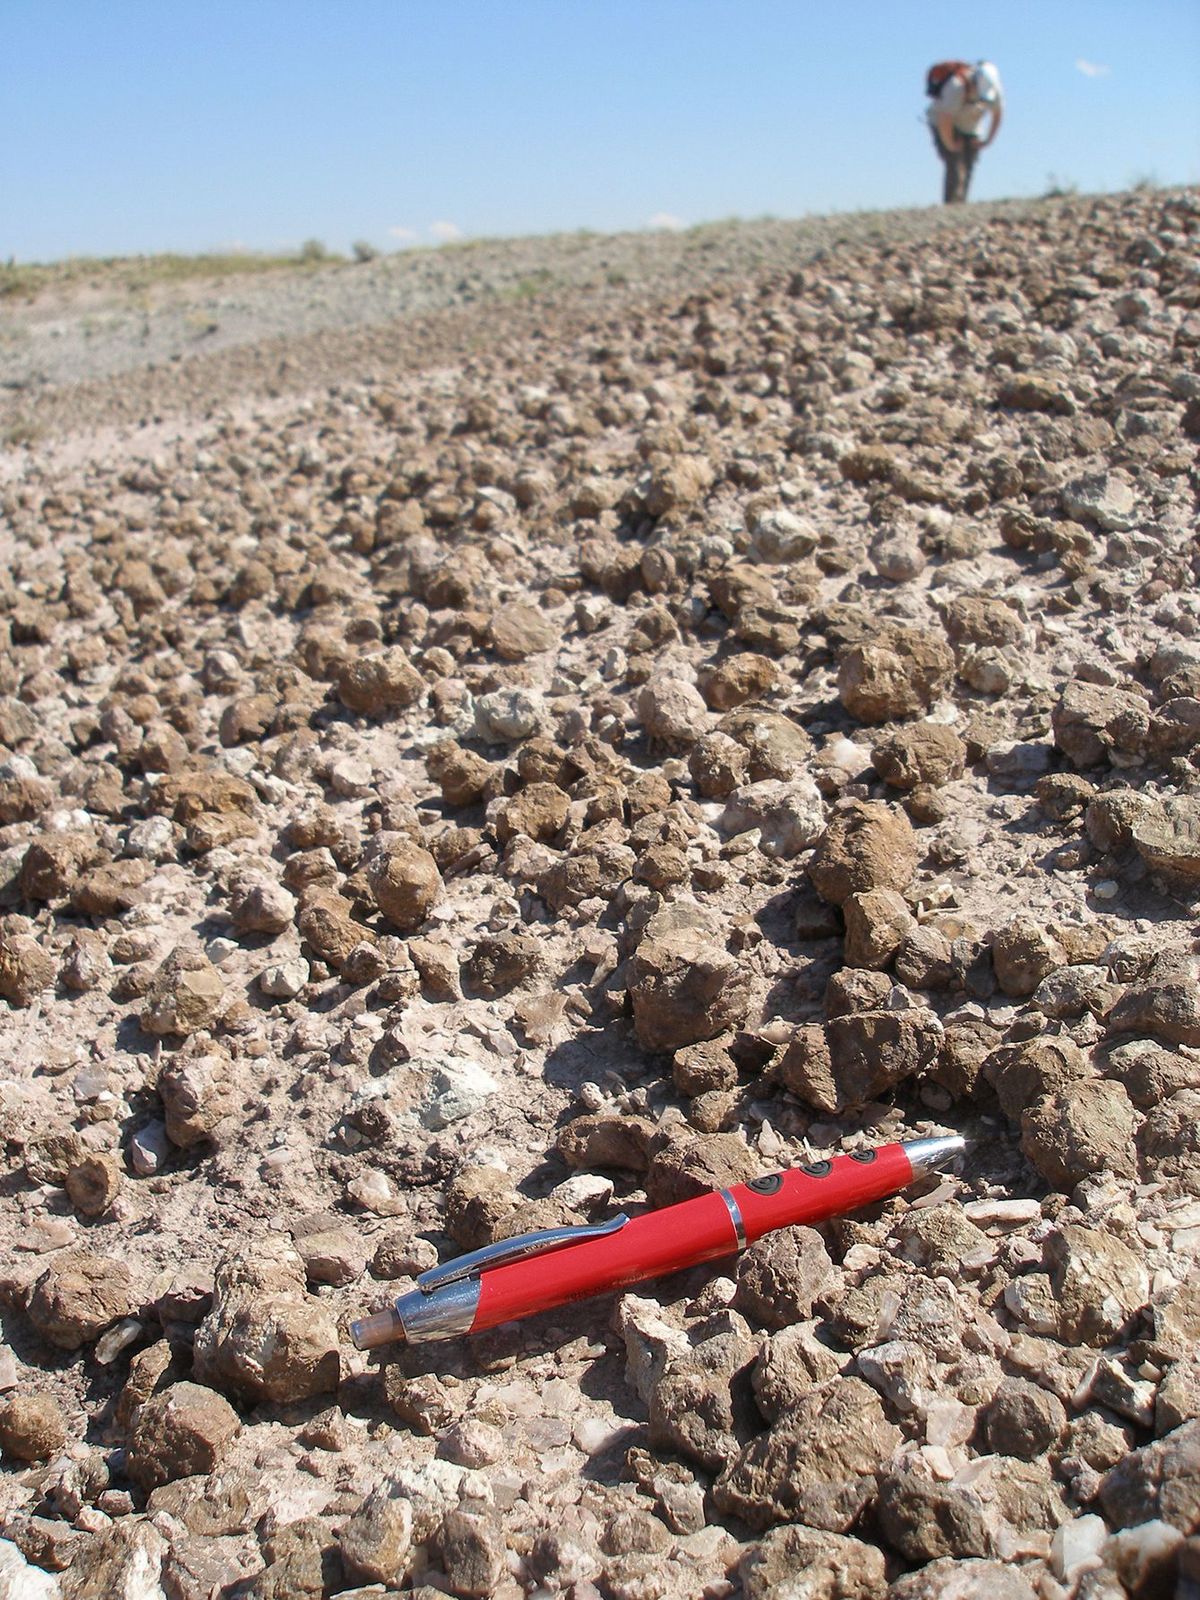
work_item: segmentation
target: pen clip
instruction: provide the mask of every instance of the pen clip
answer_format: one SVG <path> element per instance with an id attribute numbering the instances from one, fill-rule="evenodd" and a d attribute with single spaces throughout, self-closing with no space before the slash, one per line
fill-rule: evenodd
<path id="1" fill-rule="evenodd" d="M 494 1243 L 463 1255 L 420 1274 L 416 1281 L 419 1291 L 428 1294 L 446 1285 L 477 1274 L 484 1270 L 560 1249 L 578 1243 L 611 1235 L 623 1228 L 630 1219 L 624 1212 L 606 1222 L 593 1225 L 576 1225 L 524 1233 Z"/>

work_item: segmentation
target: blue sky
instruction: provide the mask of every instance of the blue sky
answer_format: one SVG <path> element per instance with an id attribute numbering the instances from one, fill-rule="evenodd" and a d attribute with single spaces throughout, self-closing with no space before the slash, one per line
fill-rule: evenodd
<path id="1" fill-rule="evenodd" d="M 314 237 L 339 250 L 362 238 L 384 249 L 461 237 L 684 225 L 731 216 L 776 216 L 934 203 L 940 193 L 939 170 L 921 117 L 923 70 L 935 58 L 988 56 L 999 65 L 1007 93 L 1006 126 L 977 169 L 973 198 L 1042 194 L 1052 177 L 1086 191 L 1200 181 L 1200 4 L 1195 0 L 973 0 L 973 4 L 874 0 L 836 5 L 789 0 L 180 0 L 4 0 L 0 82 L 6 134 L 0 145 L 0 258 L 33 259 L 237 247 L 277 250 Z"/>

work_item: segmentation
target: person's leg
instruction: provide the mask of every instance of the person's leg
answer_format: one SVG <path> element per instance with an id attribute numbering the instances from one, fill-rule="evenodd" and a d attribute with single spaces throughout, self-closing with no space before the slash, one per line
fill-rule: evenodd
<path id="1" fill-rule="evenodd" d="M 955 156 L 944 144 L 937 128 L 931 125 L 931 131 L 935 148 L 943 165 L 943 204 L 952 203 L 955 197 L 954 190 L 956 181 L 955 174 Z"/>
<path id="2" fill-rule="evenodd" d="M 965 136 L 962 142 L 963 147 L 960 159 L 961 187 L 960 200 L 966 202 L 979 147 L 979 141 L 971 136 Z"/>

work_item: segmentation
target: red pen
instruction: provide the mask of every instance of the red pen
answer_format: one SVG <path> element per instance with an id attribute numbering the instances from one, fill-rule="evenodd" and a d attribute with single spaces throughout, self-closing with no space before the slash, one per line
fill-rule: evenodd
<path id="1" fill-rule="evenodd" d="M 965 1140 L 956 1136 L 895 1143 L 767 1175 L 632 1218 L 622 1213 L 605 1223 L 543 1230 L 509 1238 L 461 1256 L 419 1275 L 416 1290 L 396 1298 L 393 1307 L 351 1323 L 350 1337 L 361 1351 L 397 1340 L 420 1342 L 472 1333 L 738 1252 L 772 1230 L 841 1216 L 898 1193 L 918 1177 L 942 1167 L 965 1149 Z"/>

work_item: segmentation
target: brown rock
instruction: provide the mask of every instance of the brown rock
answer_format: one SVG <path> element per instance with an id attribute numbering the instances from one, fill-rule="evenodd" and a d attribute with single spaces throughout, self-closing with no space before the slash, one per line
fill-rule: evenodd
<path id="1" fill-rule="evenodd" d="M 50 1395 L 18 1393 L 10 1396 L 0 1406 L 0 1450 L 8 1461 L 35 1462 L 49 1460 L 61 1452 L 66 1444 L 68 1436 L 67 1424 L 59 1403 Z"/>
<path id="2" fill-rule="evenodd" d="M 542 957 L 542 942 L 531 933 L 514 930 L 484 936 L 476 946 L 464 970 L 469 984 L 485 998 L 494 998 L 508 993 L 537 970 Z"/>
<path id="3" fill-rule="evenodd" d="M 425 920 L 442 889 L 442 880 L 433 856 L 423 848 L 407 840 L 400 840 L 391 848 L 376 855 L 367 869 L 368 882 L 380 912 L 401 933 L 415 932 Z"/>
<path id="4" fill-rule="evenodd" d="M 159 1072 L 157 1087 L 162 1101 L 167 1134 L 172 1143 L 181 1148 L 190 1148 L 213 1138 L 219 1125 L 224 1119 L 242 1108 L 243 1094 L 229 1052 L 214 1042 L 194 1042 L 165 1061 Z"/>
<path id="5" fill-rule="evenodd" d="M 1032 994 L 1044 978 L 1067 963 L 1067 954 L 1045 925 L 1033 917 L 1018 917 L 996 932 L 992 946 L 992 962 L 1001 991 L 1013 998 Z"/>
<path id="6" fill-rule="evenodd" d="M 556 647 L 560 640 L 560 630 L 553 620 L 535 606 L 520 602 L 512 602 L 499 608 L 492 617 L 489 627 L 490 642 L 497 654 L 504 660 L 515 662 Z"/>
<path id="7" fill-rule="evenodd" d="M 142 1018 L 142 1026 L 152 1033 L 188 1035 L 208 1028 L 215 1020 L 225 997 L 224 985 L 218 972 L 201 953 L 178 945 L 157 969 L 146 997 L 147 1005 Z"/>
<path id="8" fill-rule="evenodd" d="M 124 1261 L 82 1250 L 70 1250 L 57 1255 L 36 1282 L 28 1305 L 29 1318 L 42 1337 L 60 1349 L 77 1350 L 133 1310 L 132 1274 Z"/>
<path id="9" fill-rule="evenodd" d="M 539 842 L 552 842 L 558 835 L 567 819 L 570 802 L 562 789 L 552 782 L 534 782 L 507 801 L 497 816 L 497 836 L 503 845 L 519 833 Z"/>
<path id="10" fill-rule="evenodd" d="M 232 813 L 252 814 L 258 805 L 255 790 L 246 780 L 225 772 L 209 771 L 180 774 L 167 778 L 154 786 L 151 797 L 152 810 L 170 812 L 176 821 L 186 827 L 206 815 L 226 815 Z"/>
<path id="11" fill-rule="evenodd" d="M 144 900 L 143 886 L 153 873 L 153 866 L 145 860 L 134 859 L 111 862 L 84 872 L 70 890 L 70 900 L 74 909 L 87 916 L 108 917 L 120 915 Z"/>
<path id="12" fill-rule="evenodd" d="M 818 1386 L 774 1424 L 769 1432 L 752 1440 L 716 1479 L 712 1493 L 717 1508 L 758 1528 L 802 1518 L 809 1527 L 845 1533 L 874 1497 L 876 1475 L 900 1443 L 900 1431 L 887 1421 L 876 1392 L 857 1378 L 836 1378 Z"/>
<path id="13" fill-rule="evenodd" d="M 1107 1520 L 1119 1529 L 1159 1520 L 1190 1534 L 1200 1525 L 1200 1421 L 1190 1421 L 1162 1439 L 1131 1453 L 1108 1473 L 1101 1484 L 1099 1498 Z"/>
<path id="14" fill-rule="evenodd" d="M 222 746 L 228 748 L 261 740 L 271 726 L 279 710 L 279 701 L 275 695 L 263 693 L 236 698 L 227 705 L 220 719 L 219 736 Z"/>
<path id="15" fill-rule="evenodd" d="M 669 1142 L 651 1154 L 646 1181 L 647 1194 L 652 1204 L 658 1206 L 670 1205 L 734 1183 L 744 1182 L 757 1175 L 758 1164 L 744 1141 L 735 1133 L 714 1133 L 700 1140 L 681 1140 Z"/>
<path id="16" fill-rule="evenodd" d="M 876 724 L 918 715 L 926 711 L 949 682 L 955 665 L 949 647 L 923 629 L 895 626 L 881 631 L 873 641 L 852 646 L 843 658 L 838 673 L 838 697 L 848 713 L 863 723 Z"/>
<path id="17" fill-rule="evenodd" d="M 660 911 L 648 922 L 643 938 L 628 965 L 628 990 L 633 1008 L 635 1030 L 640 1044 L 649 1051 L 670 1051 L 714 1037 L 742 1023 L 749 1005 L 750 979 L 742 962 L 725 947 L 723 929 L 717 920 L 694 903 L 680 900 Z"/>
<path id="18" fill-rule="evenodd" d="M 1102 1345 L 1112 1342 L 1149 1298 L 1149 1276 L 1140 1255 L 1112 1234 L 1076 1225 L 1066 1225 L 1049 1233 L 1043 1246 L 1043 1259 L 1050 1271 L 1057 1309 L 1059 1337 L 1066 1342 Z"/>
<path id="19" fill-rule="evenodd" d="M 911 790 L 922 784 L 936 786 L 955 781 L 964 774 L 966 759 L 966 746 L 952 728 L 942 724 L 923 722 L 895 731 L 875 745 L 871 754 L 872 763 L 879 776 L 892 787 L 905 791 Z"/>
<path id="20" fill-rule="evenodd" d="M 878 1514 L 881 1532 L 889 1545 L 911 1561 L 924 1562 L 947 1556 L 957 1557 L 984 1556 L 993 1552 L 993 1540 L 980 1496 L 970 1488 L 956 1483 L 936 1480 L 915 1469 L 904 1469 L 882 1475 L 879 1484 Z"/>
<path id="21" fill-rule="evenodd" d="M 1148 1180 L 1177 1180 L 1189 1193 L 1200 1194 L 1200 1090 L 1189 1088 L 1177 1092 L 1162 1104 L 1151 1109 L 1141 1130 L 1140 1147 Z"/>
<path id="22" fill-rule="evenodd" d="M 930 1067 L 937 1058 L 942 1036 L 940 1025 L 931 1012 L 916 1009 L 905 1011 L 873 1011 L 832 1018 L 825 1028 L 828 1051 L 828 1078 L 819 1053 L 807 1058 L 807 1071 L 798 1056 L 788 1068 L 786 1082 L 799 1097 L 817 1109 L 832 1112 L 864 1104 L 899 1082 Z M 794 1039 L 788 1054 L 797 1046 Z"/>
<path id="23" fill-rule="evenodd" d="M 1200 807 L 1192 796 L 1165 797 L 1160 806 L 1148 807 L 1130 820 L 1129 835 L 1139 854 L 1151 870 L 1192 882 L 1200 877 Z"/>
<path id="24" fill-rule="evenodd" d="M 873 1545 L 859 1539 L 791 1524 L 772 1529 L 759 1543 L 751 1545 L 738 1568 L 746 1600 L 781 1600 L 790 1594 L 797 1600 L 874 1600 L 883 1594 L 887 1583 L 884 1555 Z"/>
<path id="25" fill-rule="evenodd" d="M 1060 374 L 1025 371 L 1007 378 L 1001 385 L 996 398 L 1000 405 L 1023 411 L 1050 412 L 1065 416 L 1074 415 L 1077 408 L 1069 386 Z"/>
<path id="26" fill-rule="evenodd" d="M 762 697 L 774 687 L 777 675 L 776 667 L 768 658 L 751 652 L 745 652 L 729 658 L 715 667 L 702 678 L 700 687 L 705 701 L 710 708 L 717 711 L 725 711 Z"/>
<path id="27" fill-rule="evenodd" d="M 70 892 L 83 869 L 95 861 L 100 853 L 98 844 L 93 835 L 81 832 L 45 833 L 28 846 L 22 862 L 18 882 L 19 892 L 23 898 L 36 901 L 60 900 Z"/>
<path id="28" fill-rule="evenodd" d="M 230 886 L 229 912 L 235 927 L 242 933 L 274 935 L 283 932 L 292 925 L 296 914 L 297 904 L 294 896 L 280 884 L 257 873 L 240 875 Z"/>
<path id="29" fill-rule="evenodd" d="M 717 731 L 728 736 L 744 749 L 748 758 L 746 777 L 753 783 L 771 779 L 786 780 L 795 777 L 797 770 L 807 762 L 812 752 L 812 740 L 803 728 L 783 714 L 752 709 L 730 712 L 721 721 Z"/>
<path id="30" fill-rule="evenodd" d="M 841 906 L 850 895 L 881 889 L 902 890 L 911 882 L 920 854 L 911 825 L 904 814 L 879 801 L 850 800 L 839 803 L 809 863 L 808 874 L 819 894 L 828 901 Z"/>
<path id="31" fill-rule="evenodd" d="M 413 1532 L 412 1504 L 409 1500 L 392 1494 L 386 1485 L 382 1485 L 371 1493 L 354 1514 L 341 1527 L 337 1537 L 344 1564 L 350 1573 L 371 1583 L 382 1583 L 394 1589 L 400 1588 L 408 1572 Z"/>
<path id="32" fill-rule="evenodd" d="M 1068 1091 L 1077 1081 L 1094 1075 L 1085 1054 L 1070 1036 L 1045 1034 L 1031 1039 L 1000 1046 L 988 1053 L 982 1063 L 984 1077 L 994 1088 L 1003 1110 L 1012 1122 L 1018 1123 L 1025 1109 L 1042 1097 Z"/>
<path id="33" fill-rule="evenodd" d="M 1066 1089 L 1034 1101 L 1021 1114 L 1021 1149 L 1049 1185 L 1068 1193 L 1083 1178 L 1099 1171 L 1136 1179 L 1137 1167 L 1135 1137 L 1141 1121 L 1121 1084 L 1094 1078 L 1072 1082 Z"/>
<path id="34" fill-rule="evenodd" d="M 335 1389 L 340 1369 L 337 1332 L 323 1304 L 306 1296 L 304 1263 L 292 1246 L 280 1238 L 265 1240 L 249 1253 L 241 1251 L 223 1257 L 215 1272 L 213 1308 L 197 1329 L 194 1347 L 196 1377 L 256 1402 L 263 1399 L 287 1404 Z"/>
<path id="35" fill-rule="evenodd" d="M 88 1155 L 68 1169 L 64 1185 L 72 1204 L 78 1213 L 87 1216 L 100 1216 L 110 1210 L 121 1190 L 124 1180 L 121 1164 L 118 1157 L 110 1153 Z"/>
<path id="36" fill-rule="evenodd" d="M 1066 1429 L 1067 1415 L 1061 1400 L 1047 1389 L 1026 1379 L 1010 1377 L 1003 1380 L 985 1410 L 985 1426 L 988 1445 L 996 1453 L 1027 1461 L 1032 1460 L 1055 1447 Z"/>
<path id="37" fill-rule="evenodd" d="M 644 1173 L 648 1167 L 653 1126 L 644 1119 L 618 1114 L 597 1114 L 578 1117 L 567 1123 L 560 1131 L 556 1140 L 556 1148 L 566 1163 L 573 1168 L 623 1169 Z"/>
<path id="38" fill-rule="evenodd" d="M 483 798 L 492 778 L 493 768 L 489 762 L 475 752 L 463 748 L 454 741 L 447 738 L 432 746 L 426 756 L 426 769 L 431 779 L 439 785 L 446 804 L 457 808 L 476 804 Z"/>
<path id="39" fill-rule="evenodd" d="M 771 1329 L 779 1329 L 809 1316 L 815 1301 L 827 1286 L 833 1273 L 833 1267 L 820 1235 L 814 1229 L 797 1226 L 772 1233 L 757 1241 L 738 1258 L 735 1307 L 748 1317 Z"/>
<path id="40" fill-rule="evenodd" d="M 425 681 L 412 665 L 404 651 L 397 646 L 371 654 L 355 655 L 340 664 L 335 679 L 338 697 L 349 710 L 370 716 L 380 717 L 416 704 L 425 690 Z"/>
<path id="41" fill-rule="evenodd" d="M 647 739 L 653 746 L 670 751 L 686 752 L 707 729 L 709 715 L 702 696 L 692 684 L 680 679 L 662 678 L 646 684 L 639 693 L 638 712 Z"/>
<path id="42" fill-rule="evenodd" d="M 226 1446 L 241 1429 L 240 1420 L 229 1402 L 209 1388 L 185 1380 L 149 1397 L 138 1409 L 129 1442 L 128 1474 L 145 1489 L 152 1489 L 176 1479 L 208 1474 L 218 1467 Z"/>
<path id="43" fill-rule="evenodd" d="M 304 896 L 298 923 L 299 932 L 316 956 L 335 968 L 340 970 L 363 940 L 374 937 L 363 925 L 354 920 L 351 903 L 338 894 L 318 891 Z"/>
<path id="44" fill-rule="evenodd" d="M 20 931 L 0 931 L 0 995 L 13 1006 L 29 1007 L 54 980 L 57 972 L 57 962 L 32 936 Z"/>
<path id="45" fill-rule="evenodd" d="M 1194 980 L 1178 978 L 1165 978 L 1129 987 L 1109 1012 L 1105 1020 L 1109 1034 L 1134 1033 L 1149 1035 L 1168 1044 L 1200 1046 L 1200 993 Z"/>
<path id="46" fill-rule="evenodd" d="M 844 958 L 849 967 L 879 970 L 888 965 L 905 939 L 918 925 L 906 901 L 894 890 L 880 889 L 847 896 L 842 907 L 845 923 Z"/>
<path id="47" fill-rule="evenodd" d="M 494 1517 L 458 1509 L 446 1512 L 439 1529 L 436 1542 L 450 1592 L 467 1600 L 482 1600 L 493 1594 L 504 1572 L 505 1539 L 501 1526 Z"/>
<path id="48" fill-rule="evenodd" d="M 1074 681 L 1066 685 L 1052 715 L 1052 729 L 1056 745 L 1078 767 L 1098 766 L 1114 751 L 1123 756 L 1137 757 L 1145 753 L 1149 739 L 1150 713 L 1146 701 L 1136 693 Z"/>

